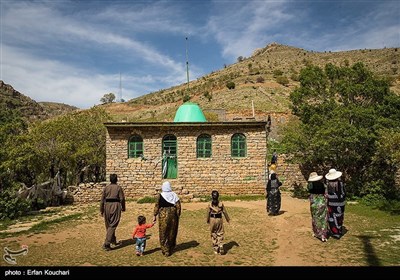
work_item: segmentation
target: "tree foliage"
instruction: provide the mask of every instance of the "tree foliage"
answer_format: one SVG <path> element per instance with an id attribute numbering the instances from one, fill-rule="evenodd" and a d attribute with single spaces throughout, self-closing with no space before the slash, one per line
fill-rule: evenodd
<path id="1" fill-rule="evenodd" d="M 7 143 L 12 143 L 14 138 L 27 130 L 27 124 L 21 116 L 18 110 L 11 110 L 4 107 L 0 112 L 0 143 L 1 147 L 0 152 L 0 220 L 8 218 L 12 219 L 21 216 L 30 209 L 28 202 L 17 197 L 16 192 L 18 185 L 13 182 L 12 177 L 13 173 L 12 169 L 8 168 L 4 163 L 8 158 L 8 148 Z"/>
<path id="2" fill-rule="evenodd" d="M 104 110 L 97 108 L 68 114 L 39 123 L 34 124 L 29 131 L 14 138 L 12 142 L 8 142 L 7 159 L 3 164 L 4 168 L 11 170 L 14 175 L 14 180 L 25 183 L 28 186 L 46 181 L 55 174 L 58 170 L 62 171 L 64 184 L 75 184 L 79 183 L 79 174 L 84 167 L 90 170 L 94 177 L 95 181 L 104 179 L 105 159 L 105 140 L 106 130 L 103 124 L 107 119 L 108 115 Z"/>
<path id="3" fill-rule="evenodd" d="M 106 93 L 108 94 L 104 94 L 104 95 L 100 100 L 101 103 L 102 101 L 102 104 L 106 104 L 111 103 L 115 101 L 116 97 L 114 93 Z"/>
<path id="4" fill-rule="evenodd" d="M 235 84 L 233 81 L 230 81 L 226 83 L 226 87 L 229 89 L 234 89 L 236 85 Z"/>
<path id="5" fill-rule="evenodd" d="M 390 137 L 394 141 L 390 145 L 390 149 L 395 149 L 399 143 L 398 135 L 387 131 L 387 129 L 397 129 L 400 125 L 400 98 L 389 90 L 389 84 L 387 79 L 375 76 L 361 63 L 357 63 L 350 67 L 345 66 L 339 67 L 328 63 L 324 69 L 311 65 L 303 69 L 300 74 L 300 86 L 291 93 L 292 111 L 300 120 L 295 129 L 291 129 L 282 139 L 285 144 L 297 157 L 301 161 L 303 169 L 306 174 L 314 170 L 325 174 L 329 168 L 335 168 L 344 172 L 350 194 L 357 195 L 363 195 L 368 193 L 371 185 L 381 193 L 389 197 L 395 196 L 393 169 L 396 163 L 395 157 L 383 166 L 388 169 L 383 170 L 379 154 L 388 148 L 384 143 L 388 144 L 384 137 Z"/>

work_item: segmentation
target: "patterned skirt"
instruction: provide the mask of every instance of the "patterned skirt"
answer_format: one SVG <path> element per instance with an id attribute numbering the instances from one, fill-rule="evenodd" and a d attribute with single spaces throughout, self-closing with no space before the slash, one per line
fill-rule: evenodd
<path id="1" fill-rule="evenodd" d="M 312 220 L 312 227 L 314 236 L 320 239 L 327 239 L 328 227 L 328 214 L 327 201 L 326 197 L 322 194 L 310 194 L 309 198 L 310 204 L 310 208 Z"/>

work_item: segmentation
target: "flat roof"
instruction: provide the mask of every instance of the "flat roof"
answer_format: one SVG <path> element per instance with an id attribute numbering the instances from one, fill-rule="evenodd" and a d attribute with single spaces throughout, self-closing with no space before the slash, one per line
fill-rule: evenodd
<path id="1" fill-rule="evenodd" d="M 240 126 L 254 127 L 259 126 L 266 126 L 268 122 L 264 121 L 234 121 L 230 122 L 142 122 L 144 123 L 136 122 L 105 122 L 104 125 L 108 128 L 122 128 L 127 127 L 125 128 L 134 127 L 202 127 L 225 126 L 229 127 Z"/>

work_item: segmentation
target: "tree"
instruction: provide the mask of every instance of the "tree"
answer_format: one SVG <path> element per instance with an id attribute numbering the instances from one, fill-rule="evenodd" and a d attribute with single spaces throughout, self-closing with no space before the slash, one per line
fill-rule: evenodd
<path id="1" fill-rule="evenodd" d="M 103 123 L 107 120 L 108 116 L 106 112 L 99 108 L 91 108 L 93 109 L 83 111 L 75 112 L 52 119 L 33 125 L 28 133 L 23 134 L 13 140 L 13 143 L 9 143 L 7 151 L 7 160 L 3 163 L 3 167 L 13 172 L 15 181 L 23 182 L 29 187 L 34 184 L 43 182 L 48 180 L 51 174 L 50 170 L 63 170 L 65 184 L 77 184 L 83 161 L 96 181 L 104 180 L 105 160 L 105 144 L 106 130 Z"/>
<path id="2" fill-rule="evenodd" d="M 106 104 L 114 102 L 114 101 L 116 98 L 115 94 L 113 93 L 107 93 L 109 94 L 105 94 L 100 100 L 100 102 L 103 102 L 101 103 Z"/>
<path id="3" fill-rule="evenodd" d="M 383 186 L 377 178 L 393 177 L 390 170 L 386 171 L 379 169 L 373 164 L 377 149 L 376 148 L 382 136 L 380 130 L 384 128 L 396 128 L 400 126 L 400 114 L 397 109 L 400 104 L 400 97 L 389 91 L 389 85 L 386 79 L 374 76 L 362 63 L 357 63 L 350 67 L 338 67 L 328 63 L 324 69 L 311 65 L 303 69 L 300 74 L 300 86 L 291 93 L 292 113 L 300 119 L 296 129 L 292 129 L 290 133 L 285 134 L 283 141 L 285 146 L 291 149 L 301 163 L 303 170 L 308 174 L 311 170 L 325 172 L 330 168 L 335 168 L 344 172 L 348 187 L 349 194 L 358 195 L 367 194 L 366 189 L 372 185 L 379 185 L 383 195 L 394 193 L 383 190 L 394 186 Z M 382 172 L 379 177 L 374 177 L 378 172 Z"/>
<path id="4" fill-rule="evenodd" d="M 8 218 L 13 219 L 18 217 L 30 210 L 29 202 L 17 197 L 17 191 L 20 186 L 13 181 L 13 176 L 14 174 L 13 169 L 10 168 L 4 163 L 10 160 L 8 156 L 9 149 L 19 144 L 13 140 L 19 135 L 26 132 L 27 128 L 27 124 L 25 120 L 22 119 L 19 110 L 11 110 L 3 107 L 0 111 L 0 146 L 2 147 L 0 150 L 0 220 Z"/>
<path id="5" fill-rule="evenodd" d="M 235 83 L 232 81 L 230 81 L 226 83 L 226 87 L 229 89 L 234 89 L 235 87 Z"/>

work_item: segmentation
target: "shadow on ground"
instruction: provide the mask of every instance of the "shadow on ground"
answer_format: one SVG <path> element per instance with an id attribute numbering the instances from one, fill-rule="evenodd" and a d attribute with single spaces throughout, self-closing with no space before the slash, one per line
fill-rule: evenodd
<path id="1" fill-rule="evenodd" d="M 230 241 L 230 242 L 224 245 L 225 254 L 229 252 L 234 246 L 237 246 L 238 248 L 239 244 L 235 241 Z"/>
<path id="2" fill-rule="evenodd" d="M 175 246 L 174 252 L 176 252 L 184 250 L 191 248 L 197 247 L 200 243 L 194 240 L 191 241 L 179 244 L 177 244 L 176 248 Z"/>

